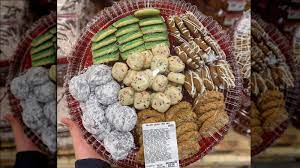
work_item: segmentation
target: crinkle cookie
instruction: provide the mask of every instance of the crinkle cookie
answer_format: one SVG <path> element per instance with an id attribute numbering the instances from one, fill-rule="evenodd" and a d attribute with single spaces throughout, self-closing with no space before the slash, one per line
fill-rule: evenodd
<path id="1" fill-rule="evenodd" d="M 89 84 L 93 86 L 97 86 L 100 85 L 105 84 L 110 81 L 112 80 L 112 71 L 111 67 L 108 66 L 103 64 L 98 64 L 100 65 L 93 65 L 85 72 L 86 78 Z"/>
<path id="2" fill-rule="evenodd" d="M 56 139 L 57 139 L 56 132 L 56 127 L 49 125 L 45 125 L 47 126 L 44 126 L 43 132 L 41 134 L 41 139 L 43 143 L 47 146 L 50 151 L 51 152 L 55 152 L 57 148 Z"/>
<path id="3" fill-rule="evenodd" d="M 116 130 L 125 132 L 127 131 L 131 131 L 134 127 L 136 123 L 137 119 L 137 117 L 135 109 L 127 106 L 122 106 L 118 103 L 115 103 L 115 104 L 108 106 L 108 107 L 105 112 L 105 115 L 108 120 L 113 126 Z"/>
<path id="4" fill-rule="evenodd" d="M 120 89 L 120 85 L 115 81 L 111 81 L 103 85 L 99 86 L 98 85 L 95 89 L 95 93 L 100 103 L 104 105 L 107 105 L 115 103 L 118 99 L 118 93 Z"/>
<path id="5" fill-rule="evenodd" d="M 121 160 L 125 158 L 134 147 L 134 139 L 131 133 L 130 132 L 126 132 L 112 131 L 104 140 L 104 146 L 107 151 L 111 154 L 113 159 L 116 160 Z"/>
<path id="6" fill-rule="evenodd" d="M 43 106 L 43 111 L 47 119 L 54 125 L 56 125 L 56 101 L 51 101 L 47 103 L 46 103 L 44 107 Z"/>
<path id="7" fill-rule="evenodd" d="M 48 73 L 48 69 L 47 69 L 43 67 L 33 67 L 29 69 L 26 73 L 26 79 L 27 83 L 34 85 L 39 85 L 44 83 L 48 81 L 49 81 Z"/>
<path id="8" fill-rule="evenodd" d="M 126 87 L 124 88 L 119 91 L 119 95 L 118 98 L 121 105 L 132 105 L 134 102 L 134 91 L 132 87 Z"/>
<path id="9" fill-rule="evenodd" d="M 21 102 L 22 108 L 23 108 L 22 117 L 23 121 L 27 127 L 28 127 L 35 130 L 36 129 L 42 126 L 47 122 L 46 119 L 46 118 L 43 113 L 43 110 L 39 103 L 34 99 L 26 99 L 26 100 Z"/>
<path id="10" fill-rule="evenodd" d="M 27 98 L 28 94 L 29 94 L 30 88 L 25 79 L 25 76 L 20 76 L 15 78 L 11 81 L 10 88 L 10 89 L 12 93 L 15 97 L 19 99 L 23 99 Z"/>
<path id="11" fill-rule="evenodd" d="M 56 86 L 53 82 L 49 81 L 50 82 L 47 82 L 41 85 L 36 85 L 38 86 L 34 87 L 34 94 L 37 100 L 37 101 L 42 102 L 48 102 L 55 99 L 56 91 Z"/>
<path id="12" fill-rule="evenodd" d="M 79 101 L 86 101 L 88 98 L 90 94 L 90 88 L 88 84 L 87 80 L 85 80 L 84 75 L 80 75 L 78 76 L 74 76 L 70 81 L 69 86 L 69 90 L 72 96 L 78 100 Z"/>
<path id="13" fill-rule="evenodd" d="M 115 63 L 112 69 L 112 75 L 114 78 L 115 79 L 120 82 L 121 81 L 124 79 L 128 71 L 128 66 L 124 63 L 119 62 Z"/>

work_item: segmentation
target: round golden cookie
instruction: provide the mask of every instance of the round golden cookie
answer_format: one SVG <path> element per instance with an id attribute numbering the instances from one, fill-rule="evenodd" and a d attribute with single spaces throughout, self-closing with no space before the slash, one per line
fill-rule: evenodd
<path id="1" fill-rule="evenodd" d="M 217 115 L 207 119 L 201 126 L 199 131 L 201 135 L 205 137 L 211 135 L 216 132 L 217 132 L 222 128 L 229 122 L 229 118 L 226 112 L 221 112 Z"/>
<path id="2" fill-rule="evenodd" d="M 178 144 L 178 152 L 179 158 L 180 160 L 188 158 L 198 153 L 200 149 L 200 146 L 197 141 L 184 141 Z"/>
<path id="3" fill-rule="evenodd" d="M 138 162 L 144 163 L 144 146 L 143 145 L 139 148 L 138 152 L 137 152 L 135 157 Z"/>
<path id="4" fill-rule="evenodd" d="M 213 111 L 208 112 L 201 115 L 198 119 L 198 125 L 202 125 L 203 123 L 204 122 L 208 119 L 216 115 L 219 115 L 217 114 L 221 111 L 217 110 L 213 110 Z"/>
<path id="5" fill-rule="evenodd" d="M 143 110 L 139 111 L 137 115 L 138 117 L 138 121 L 142 121 L 152 117 L 164 117 L 164 114 L 156 111 L 157 110 L 148 109 Z"/>
<path id="6" fill-rule="evenodd" d="M 195 99 L 194 104 L 194 108 L 198 108 L 207 103 L 213 102 L 220 101 L 224 102 L 224 97 L 223 93 L 222 93 L 218 91 L 206 91 L 204 95 L 200 95 Z"/>
<path id="7" fill-rule="evenodd" d="M 269 90 L 267 91 L 260 96 L 257 102 L 258 102 L 258 105 L 264 104 L 264 103 L 272 101 L 275 99 L 283 99 L 284 97 L 284 96 L 283 92 L 281 92 L 277 90 Z"/>
<path id="8" fill-rule="evenodd" d="M 221 101 L 216 101 L 218 102 L 210 102 L 204 105 L 200 108 L 197 111 L 195 108 L 195 112 L 198 114 L 201 114 L 209 112 L 215 110 L 224 111 L 225 109 L 225 103 Z"/>
<path id="9" fill-rule="evenodd" d="M 285 105 L 285 100 L 283 99 L 278 99 L 271 101 L 261 105 L 259 109 L 262 111 L 265 111 L 272 108 L 279 107 L 284 107 Z"/>
<path id="10" fill-rule="evenodd" d="M 207 127 L 202 126 L 199 130 L 200 136 L 205 138 L 206 137 L 213 136 L 213 134 L 219 131 L 217 128 L 213 127 L 209 127 L 205 126 Z"/>
<path id="11" fill-rule="evenodd" d="M 263 112 L 261 116 L 262 116 L 262 118 L 266 119 L 271 115 L 274 113 L 286 113 L 286 109 L 282 107 L 274 107 L 276 108 L 272 108 L 267 110 Z"/>
<path id="12" fill-rule="evenodd" d="M 183 101 L 173 106 L 165 113 L 166 117 L 166 120 L 171 120 L 169 119 L 173 118 L 174 114 L 175 116 L 177 112 L 180 111 L 192 110 L 192 106 L 189 102 Z"/>
<path id="13" fill-rule="evenodd" d="M 182 135 L 181 136 L 177 138 L 177 142 L 179 143 L 181 142 L 190 140 L 195 141 L 199 141 L 200 135 L 198 131 L 189 131 L 191 132 L 187 132 Z"/>
<path id="14" fill-rule="evenodd" d="M 187 122 L 180 125 L 180 126 L 176 128 L 176 133 L 177 137 L 179 137 L 187 132 L 192 131 L 198 131 L 198 129 L 199 129 L 197 124 L 194 122 Z"/>
<path id="15" fill-rule="evenodd" d="M 168 120 L 165 121 L 175 121 L 176 125 L 176 127 L 178 127 L 182 124 L 186 122 L 195 122 L 197 120 L 197 116 L 196 113 L 195 113 L 192 111 L 186 111 L 182 112 L 177 112 L 175 116 L 172 117 L 174 118 L 171 118 Z"/>
<path id="16" fill-rule="evenodd" d="M 251 127 L 251 134 L 255 134 L 262 135 L 264 133 L 262 127 L 261 126 L 257 126 L 255 127 Z"/>
<path id="17" fill-rule="evenodd" d="M 142 135 L 142 124 L 150 123 L 163 122 L 165 121 L 164 116 L 159 116 L 161 117 L 155 117 L 147 118 L 146 120 L 140 121 L 136 124 L 136 131 L 137 135 Z"/>
<path id="18" fill-rule="evenodd" d="M 263 129 L 266 131 L 272 131 L 282 123 L 288 119 L 288 114 L 286 113 L 275 113 L 271 114 L 264 122 L 263 125 Z"/>

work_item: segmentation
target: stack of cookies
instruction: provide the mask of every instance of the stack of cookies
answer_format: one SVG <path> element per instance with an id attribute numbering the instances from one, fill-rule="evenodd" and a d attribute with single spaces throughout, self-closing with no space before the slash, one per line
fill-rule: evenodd
<path id="1" fill-rule="evenodd" d="M 255 103 L 252 102 L 250 109 L 251 121 L 250 120 L 251 126 L 251 146 L 254 147 L 259 146 L 263 141 L 263 139 L 261 137 L 263 133 L 263 130 L 261 124 L 261 115 L 256 106 Z"/>
<path id="2" fill-rule="evenodd" d="M 275 90 L 269 90 L 261 94 L 261 95 L 258 100 L 257 103 L 258 108 L 261 113 L 262 118 L 263 122 L 263 127 L 264 131 L 272 131 L 282 123 L 288 119 L 288 114 L 285 108 L 285 102 L 284 95 L 282 92 Z"/>
<path id="3" fill-rule="evenodd" d="M 229 118 L 226 112 L 225 113 L 225 108 L 224 97 L 222 93 L 217 91 L 207 91 L 205 94 L 196 98 L 193 107 L 198 117 L 199 132 L 202 137 L 207 137 L 212 135 L 216 132 L 217 132 L 229 122 Z"/>
<path id="4" fill-rule="evenodd" d="M 142 128 L 142 124 L 160 122 L 165 122 L 165 116 L 164 114 L 154 110 L 149 109 L 145 109 L 138 112 L 137 117 L 138 115 L 137 122 L 135 129 L 136 136 L 138 140 L 138 143 L 140 147 L 139 150 L 136 155 L 136 159 L 141 162 L 144 162 L 144 152 L 143 139 Z"/>
<path id="5" fill-rule="evenodd" d="M 56 59 L 56 25 L 49 30 L 48 31 L 32 40 L 30 54 L 31 54 L 32 66 L 37 67 L 35 66 L 40 66 L 44 65 L 51 64 L 55 63 Z"/>
<path id="6" fill-rule="evenodd" d="M 146 49 L 150 49 L 154 47 L 155 45 L 163 43 L 169 46 L 168 35 L 167 28 L 164 22 L 164 20 L 160 15 L 159 16 L 160 12 L 158 9 L 150 8 L 146 8 L 142 10 L 140 10 L 135 12 L 135 16 L 136 16 L 142 19 L 139 21 L 139 25 L 142 31 L 143 35 L 143 39 L 145 43 L 145 47 Z"/>
<path id="7" fill-rule="evenodd" d="M 174 121 L 176 124 L 176 131 L 178 148 L 179 158 L 181 159 L 185 159 L 192 156 L 198 152 L 200 148 L 200 147 L 198 143 L 200 136 L 199 131 L 198 133 L 199 128 L 197 124 L 197 117 L 196 113 L 193 112 L 191 104 L 185 101 L 183 101 L 173 106 L 165 113 L 166 119 L 166 121 Z"/>

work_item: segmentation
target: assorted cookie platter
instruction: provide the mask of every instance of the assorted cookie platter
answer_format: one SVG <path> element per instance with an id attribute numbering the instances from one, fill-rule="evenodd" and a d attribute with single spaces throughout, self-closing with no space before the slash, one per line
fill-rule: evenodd
<path id="1" fill-rule="evenodd" d="M 103 10 L 89 24 L 84 30 L 76 44 L 70 59 L 65 86 L 68 104 L 70 108 L 70 114 L 80 127 L 86 140 L 101 155 L 113 163 L 123 167 L 143 167 L 144 162 L 143 149 L 143 142 L 141 125 L 145 123 L 175 121 L 180 161 L 181 166 L 185 166 L 201 158 L 219 142 L 226 133 L 234 115 L 239 108 L 239 97 L 241 85 L 235 62 L 231 52 L 229 38 L 216 22 L 197 11 L 195 7 L 180 1 L 176 3 L 162 0 L 160 1 L 123 1 Z"/>
<path id="2" fill-rule="evenodd" d="M 52 153 L 56 151 L 56 130 L 56 117 L 55 88 L 56 90 L 55 81 L 56 76 L 53 76 L 53 67 L 51 70 L 50 66 L 55 63 L 56 57 L 54 48 L 56 43 L 55 41 L 56 15 L 54 12 L 37 21 L 27 32 L 18 46 L 12 58 L 9 69 L 8 80 L 8 85 L 7 83 L 9 99 L 12 111 L 16 117 L 18 117 L 22 123 L 26 134 L 42 151 Z"/>
<path id="3" fill-rule="evenodd" d="M 252 38 L 251 47 L 251 66 L 252 70 L 251 79 L 251 88 L 252 102 L 250 110 L 251 121 L 250 125 L 251 129 L 251 153 L 253 156 L 258 154 L 272 144 L 284 131 L 287 128 L 289 115 L 287 111 L 288 103 L 292 103 L 288 95 L 288 91 L 294 88 L 294 78 L 292 74 L 292 69 L 290 59 L 287 46 L 284 42 L 287 42 L 282 35 L 278 36 L 275 28 L 266 23 L 257 15 L 253 15 L 251 22 L 251 34 Z M 295 99 L 297 95 L 291 95 Z"/>

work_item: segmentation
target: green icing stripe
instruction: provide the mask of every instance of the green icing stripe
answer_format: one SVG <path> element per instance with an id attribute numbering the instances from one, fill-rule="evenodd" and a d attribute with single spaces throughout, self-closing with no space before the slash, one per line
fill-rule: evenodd
<path id="1" fill-rule="evenodd" d="M 159 41 L 164 40 L 168 40 L 168 34 L 165 32 L 161 33 L 155 33 L 145 34 L 143 37 L 144 41 L 146 42 Z"/>
<path id="2" fill-rule="evenodd" d="M 118 37 L 124 35 L 131 32 L 139 30 L 139 25 L 137 24 L 130 24 L 132 25 L 128 25 L 120 28 L 119 27 L 115 34 L 117 38 Z"/>
<path id="3" fill-rule="evenodd" d="M 53 43 L 52 40 L 48 40 L 47 42 L 43 43 L 43 44 L 36 47 L 32 47 L 30 53 L 32 55 L 37 53 L 41 51 L 51 47 L 52 45 L 53 47 Z"/>
<path id="4" fill-rule="evenodd" d="M 95 50 L 108 45 L 116 41 L 117 40 L 115 36 L 113 35 L 111 35 L 98 42 L 93 42 L 92 45 L 92 50 Z"/>
<path id="5" fill-rule="evenodd" d="M 137 17 L 144 17 L 158 15 L 160 14 L 160 10 L 153 8 L 143 8 L 145 9 L 136 10 L 138 11 L 134 12 L 134 15 Z"/>
<path id="6" fill-rule="evenodd" d="M 115 44 L 111 44 L 109 45 L 104 47 L 97 50 L 92 51 L 93 57 L 96 58 L 94 57 L 99 57 L 107 54 L 112 53 L 118 50 L 118 46 L 114 43 Z"/>
<path id="7" fill-rule="evenodd" d="M 92 42 L 97 42 L 105 38 L 106 37 L 107 37 L 117 31 L 117 29 L 115 27 L 111 26 L 110 26 L 108 28 L 101 30 L 96 33 L 92 39 Z"/>
<path id="8" fill-rule="evenodd" d="M 151 49 L 155 46 L 162 43 L 166 44 L 167 46 L 171 46 L 170 45 L 169 41 L 167 41 L 163 40 L 165 41 L 160 41 L 146 42 L 145 45 L 146 50 L 147 49 Z"/>
<path id="9" fill-rule="evenodd" d="M 137 38 L 139 39 L 136 39 L 126 43 L 119 46 L 119 50 L 122 52 L 124 52 L 131 49 L 136 47 L 142 45 L 144 42 L 142 38 Z"/>
<path id="10" fill-rule="evenodd" d="M 126 17 L 125 17 L 119 20 L 114 23 L 113 22 L 113 26 L 115 26 L 117 28 L 121 27 L 135 23 L 139 22 L 139 19 L 131 15 Z"/>
<path id="11" fill-rule="evenodd" d="M 127 60 L 128 56 L 132 53 L 137 52 L 141 52 L 146 50 L 145 47 L 145 45 L 143 44 L 139 46 L 129 50 L 125 52 L 121 53 L 121 56 L 123 60 Z"/>
<path id="12" fill-rule="evenodd" d="M 93 58 L 93 64 L 98 64 L 114 61 L 118 61 L 119 59 L 119 52 L 117 51 L 100 57 Z"/>
<path id="13" fill-rule="evenodd" d="M 32 61 L 33 61 L 43 58 L 47 57 L 56 53 L 56 51 L 54 47 L 50 47 L 52 48 L 49 48 L 38 53 L 32 55 L 31 58 L 32 56 Z"/>
<path id="14" fill-rule="evenodd" d="M 36 47 L 46 41 L 52 38 L 53 36 L 49 31 L 45 33 L 32 40 L 31 46 Z"/>
<path id="15" fill-rule="evenodd" d="M 32 66 L 34 67 L 50 64 L 54 64 L 56 61 L 56 57 L 55 55 L 51 55 L 51 56 L 44 58 L 34 61 L 32 61 Z"/>
<path id="16" fill-rule="evenodd" d="M 120 37 L 119 36 L 117 40 L 119 44 L 122 44 L 138 38 L 143 36 L 143 34 L 139 29 L 138 31 L 132 32 L 124 35 Z"/>
<path id="17" fill-rule="evenodd" d="M 156 25 L 152 25 L 143 27 L 141 29 L 144 35 L 145 34 L 153 33 L 162 32 L 166 32 L 167 30 L 167 28 L 165 24 L 160 24 Z"/>
<path id="18" fill-rule="evenodd" d="M 139 25 L 142 26 L 146 26 L 158 24 L 164 23 L 164 21 L 162 17 L 161 16 L 157 16 L 155 17 L 145 18 L 140 20 Z"/>

